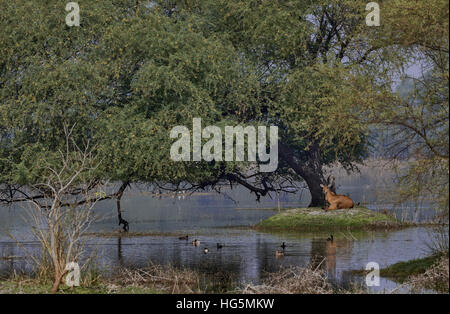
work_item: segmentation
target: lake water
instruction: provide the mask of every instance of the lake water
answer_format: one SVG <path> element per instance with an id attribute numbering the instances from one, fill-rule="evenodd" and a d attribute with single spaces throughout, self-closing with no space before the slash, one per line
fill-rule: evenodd
<path id="1" fill-rule="evenodd" d="M 258 204 L 252 196 L 242 189 L 231 190 L 224 194 L 203 194 L 188 196 L 177 195 L 158 198 L 134 189 L 125 195 L 122 202 L 124 218 L 130 222 L 130 232 L 144 232 L 147 236 L 135 236 L 89 237 L 89 249 L 95 249 L 100 258 L 99 262 L 107 272 L 113 272 L 117 266 L 144 267 L 150 263 L 165 264 L 201 270 L 208 273 L 223 272 L 232 273 L 236 281 L 258 283 L 265 272 L 271 272 L 285 266 L 305 266 L 312 262 L 326 258 L 321 265 L 326 271 L 330 280 L 340 286 L 346 286 L 351 282 L 363 282 L 363 278 L 352 275 L 351 270 L 362 269 L 370 262 L 377 262 L 381 268 L 397 262 L 426 256 L 428 252 L 427 246 L 433 233 L 431 229 L 420 227 L 388 232 L 336 232 L 334 243 L 325 240 L 330 234 L 320 233 L 304 233 L 300 234 L 266 233 L 255 231 L 249 227 L 277 213 L 278 199 L 265 198 Z M 32 268 L 27 262 L 25 250 L 34 253 L 39 247 L 30 234 L 29 227 L 23 220 L 24 210 L 20 207 L 0 208 L 0 257 L 14 257 L 0 261 L 0 273 L 6 274 L 15 269 L 28 270 Z M 96 211 L 103 219 L 92 227 L 92 232 L 105 233 L 118 230 L 114 202 L 106 201 L 98 205 Z M 309 203 L 308 195 L 280 195 L 280 207 L 296 207 L 305 206 Z M 369 208 L 380 210 L 385 207 L 373 201 L 374 195 L 359 195 L 360 201 L 350 189 L 347 193 L 353 196 L 356 202 L 369 199 Z M 372 287 L 372 291 L 388 291 L 396 288 L 396 283 L 382 278 L 380 287 Z M 275 258 L 275 252 L 282 242 L 286 242 L 285 257 Z M 23 247 L 18 246 L 11 238 L 10 233 L 19 239 Z M 197 238 L 202 244 L 195 248 L 190 242 Z M 422 210 L 420 217 L 431 215 L 431 211 Z M 178 236 L 189 235 L 189 241 L 181 241 Z M 224 247 L 218 250 L 215 243 L 222 243 Z M 209 254 L 202 253 L 205 247 L 209 248 Z"/>

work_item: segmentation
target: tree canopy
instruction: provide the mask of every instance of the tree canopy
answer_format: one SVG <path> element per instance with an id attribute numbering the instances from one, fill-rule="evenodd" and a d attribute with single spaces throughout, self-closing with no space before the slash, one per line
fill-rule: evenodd
<path id="1" fill-rule="evenodd" d="M 2 1 L 0 16 L 0 181 L 3 188 L 1 199 L 7 202 L 19 196 L 21 188 L 39 180 L 39 164 L 43 158 L 58 152 L 65 144 L 64 128 L 73 127 L 73 138 L 79 144 L 91 142 L 101 163 L 95 174 L 99 181 L 141 182 L 162 185 L 183 183 L 191 189 L 213 187 L 223 183 L 243 185 L 258 197 L 277 190 L 290 188 L 293 181 L 305 180 L 312 196 L 311 206 L 323 205 L 324 200 L 319 184 L 325 182 L 323 166 L 338 163 L 350 170 L 367 156 L 369 123 L 387 123 L 398 104 L 391 87 L 392 67 L 410 62 L 418 48 L 430 58 L 439 58 L 442 53 L 447 57 L 442 63 L 448 84 L 448 49 L 444 51 L 442 39 L 449 34 L 441 28 L 448 24 L 448 2 L 436 0 L 420 4 L 404 0 L 382 1 L 382 27 L 368 27 L 365 23 L 365 2 L 350 0 L 313 1 L 265 0 L 166 1 L 86 0 L 80 3 L 81 27 L 68 27 L 65 23 L 65 6 L 58 1 Z M 279 127 L 280 163 L 275 173 L 260 173 L 258 163 L 238 162 L 175 162 L 170 159 L 170 129 L 177 125 L 190 126 L 195 117 L 201 117 L 205 125 L 275 125 Z M 440 85 L 440 92 L 447 97 L 446 106 L 438 105 L 448 117 L 448 91 Z M 447 151 L 438 150 L 448 159 L 448 136 Z M 411 19 L 411 12 L 423 14 Z"/>

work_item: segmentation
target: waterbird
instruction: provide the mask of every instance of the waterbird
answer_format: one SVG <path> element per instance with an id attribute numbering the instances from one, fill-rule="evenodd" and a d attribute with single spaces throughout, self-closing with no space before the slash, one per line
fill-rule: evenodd
<path id="1" fill-rule="evenodd" d="M 179 239 L 180 240 L 186 240 L 187 242 L 188 238 L 188 235 L 184 236 L 180 236 Z"/>
<path id="2" fill-rule="evenodd" d="M 280 246 L 284 251 L 286 247 L 285 242 L 284 241 Z"/>
<path id="3" fill-rule="evenodd" d="M 192 242 L 193 246 L 198 246 L 200 243 L 200 241 L 196 239 Z"/>
<path id="4" fill-rule="evenodd" d="M 204 250 L 204 254 L 206 254 L 210 251 L 209 250 L 208 248 L 204 248 L 203 252 Z"/>
<path id="5" fill-rule="evenodd" d="M 333 242 L 334 238 L 333 235 L 329 235 L 331 236 L 328 238 L 327 237 L 327 241 L 329 241 Z"/>
<path id="6" fill-rule="evenodd" d="M 217 249 L 222 249 L 223 247 L 223 245 L 219 243 L 217 243 Z"/>
<path id="7" fill-rule="evenodd" d="M 275 252 L 275 256 L 277 257 L 281 257 L 284 256 L 284 252 L 280 251 L 282 250 L 278 250 Z"/>

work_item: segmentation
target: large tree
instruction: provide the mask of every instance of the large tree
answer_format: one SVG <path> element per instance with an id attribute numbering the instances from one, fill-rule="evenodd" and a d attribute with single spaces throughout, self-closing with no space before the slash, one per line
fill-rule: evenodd
<path id="1" fill-rule="evenodd" d="M 219 37 L 232 44 L 246 62 L 252 65 L 246 71 L 254 71 L 253 75 L 257 77 L 260 92 L 255 106 L 253 101 L 250 106 L 243 104 L 237 112 L 229 111 L 228 116 L 236 116 L 242 124 L 256 121 L 278 125 L 280 132 L 280 166 L 278 171 L 285 177 L 294 171 L 298 179 L 306 182 L 312 197 L 310 206 L 323 206 L 324 200 L 320 184 L 325 182 L 323 167 L 337 162 L 350 171 L 364 157 L 367 140 L 367 125 L 360 122 L 361 106 L 363 102 L 355 96 L 355 89 L 360 96 L 364 90 L 371 88 L 364 75 L 355 70 L 363 65 L 369 67 L 370 63 L 380 58 L 377 44 L 368 33 L 373 32 L 365 23 L 365 3 L 361 1 L 220 1 L 164 1 L 160 2 L 177 22 L 193 23 L 207 37 Z M 267 180 L 252 181 L 249 188 L 256 193 L 267 193 Z"/>
<path id="2" fill-rule="evenodd" d="M 353 73 L 340 64 L 359 58 L 355 47 L 351 48 L 353 39 L 358 40 L 363 11 L 349 0 L 331 4 L 290 1 L 221 1 L 165 3 L 158 5 L 135 1 L 85 1 L 81 7 L 81 27 L 65 26 L 65 12 L 59 2 L 9 2 L 2 5 L 1 105 L 2 127 L 1 164 L 4 202 L 29 198 L 23 188 L 39 179 L 38 165 L 43 155 L 58 150 L 64 143 L 63 128 L 75 126 L 72 133 L 77 142 L 94 141 L 103 162 L 97 173 L 98 180 L 109 179 L 123 182 L 120 189 L 107 197 L 120 198 L 125 188 L 132 182 L 187 184 L 191 188 L 204 188 L 226 182 L 241 184 L 259 196 L 281 189 L 289 182 L 300 179 L 305 180 L 312 194 L 311 206 L 323 205 L 323 198 L 319 186 L 324 180 L 322 166 L 338 161 L 349 168 L 364 155 L 365 127 L 358 123 L 358 100 L 351 97 Z M 244 163 L 196 162 L 174 163 L 169 157 L 170 142 L 167 133 L 174 125 L 189 125 L 194 117 L 201 117 L 205 124 L 227 125 L 240 124 L 276 124 L 280 129 L 280 166 L 276 172 L 269 174 L 259 172 L 257 167 Z"/>
<path id="3" fill-rule="evenodd" d="M 144 182 L 163 187 L 196 189 L 231 184 L 241 184 L 259 197 L 290 187 L 293 181 L 305 181 L 312 195 L 311 206 L 323 206 L 324 199 L 319 185 L 325 181 L 323 167 L 338 162 L 349 170 L 364 158 L 367 144 L 367 125 L 362 117 L 368 107 L 375 108 L 388 84 L 370 78 L 370 74 L 389 59 L 403 61 L 396 52 L 384 48 L 395 46 L 396 42 L 387 42 L 384 29 L 365 25 L 365 2 L 352 0 L 314 1 L 261 0 L 211 1 L 92 1 L 81 2 L 81 27 L 66 27 L 64 5 L 56 1 L 3 1 L 0 16 L 0 166 L 1 201 L 8 202 L 43 197 L 26 193 L 26 187 L 40 180 L 39 165 L 44 156 L 58 151 L 64 144 L 64 128 L 73 128 L 72 136 L 77 143 L 92 141 L 102 162 L 95 174 L 97 181 L 109 180 L 120 182 L 120 187 L 103 198 L 117 198 L 120 210 L 120 198 L 131 182 Z M 258 163 L 232 162 L 175 162 L 170 159 L 170 129 L 177 125 L 190 126 L 194 117 L 202 117 L 204 125 L 275 125 L 280 128 L 279 168 L 273 173 L 260 173 Z"/>
<path id="4" fill-rule="evenodd" d="M 256 1 L 192 1 L 160 1 L 177 21 L 195 21 L 199 29 L 208 36 L 220 36 L 231 43 L 253 67 L 261 90 L 257 108 L 252 107 L 247 116 L 240 116 L 241 121 L 268 121 L 280 127 L 280 169 L 292 170 L 307 183 L 312 196 L 311 206 L 323 205 L 320 183 L 324 182 L 323 166 L 338 163 L 350 170 L 366 155 L 368 125 L 384 125 L 398 140 L 393 151 L 414 147 L 417 160 L 399 185 L 407 187 L 402 194 L 417 195 L 421 190 L 431 195 L 439 195 L 448 209 L 448 131 L 448 0 L 421 1 L 402 0 L 381 1 L 381 25 L 377 27 L 366 26 L 366 1 L 327 0 L 323 1 Z M 406 99 L 393 91 L 398 79 L 405 76 L 405 70 L 414 63 L 424 66 L 427 72 L 415 77 L 413 92 Z"/>

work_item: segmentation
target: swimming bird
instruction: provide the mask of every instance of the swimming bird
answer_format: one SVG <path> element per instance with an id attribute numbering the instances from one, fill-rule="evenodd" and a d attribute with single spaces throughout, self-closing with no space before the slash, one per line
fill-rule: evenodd
<path id="1" fill-rule="evenodd" d="M 222 249 L 223 247 L 223 245 L 219 243 L 217 243 L 217 249 Z"/>
<path id="2" fill-rule="evenodd" d="M 286 247 L 285 242 L 284 241 L 280 246 L 284 251 Z"/>
<path id="3" fill-rule="evenodd" d="M 193 246 L 198 246 L 200 243 L 200 241 L 196 239 L 192 242 Z"/>
<path id="4" fill-rule="evenodd" d="M 203 252 L 204 250 L 204 254 L 205 254 L 209 253 L 209 249 L 208 248 L 204 248 Z"/>
<path id="5" fill-rule="evenodd" d="M 328 238 L 327 237 L 327 241 L 329 241 L 333 242 L 334 238 L 333 235 L 329 235 L 331 236 Z"/>
<path id="6" fill-rule="evenodd" d="M 179 239 L 180 240 L 186 240 L 187 242 L 188 238 L 188 235 L 184 236 L 180 236 Z"/>
<path id="7" fill-rule="evenodd" d="M 281 257 L 284 256 L 284 252 L 280 250 L 278 250 L 275 252 L 275 256 L 277 257 Z"/>

